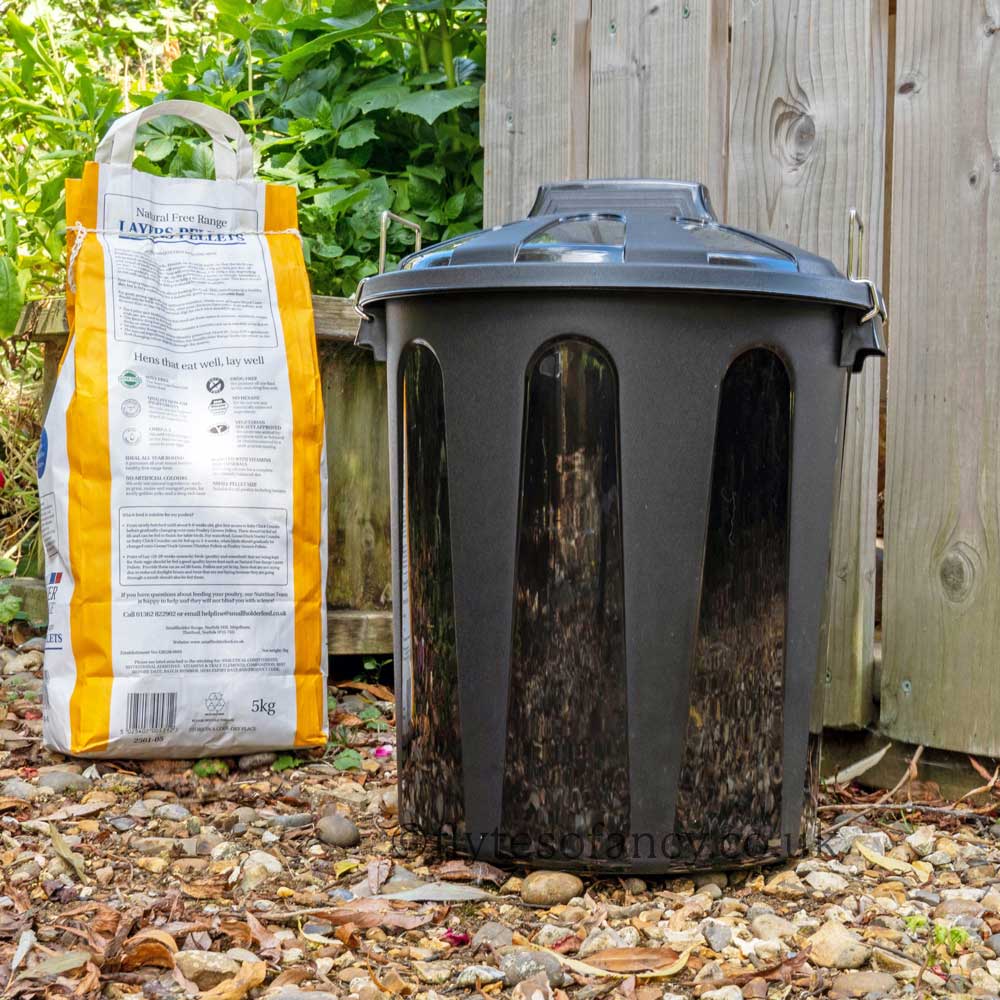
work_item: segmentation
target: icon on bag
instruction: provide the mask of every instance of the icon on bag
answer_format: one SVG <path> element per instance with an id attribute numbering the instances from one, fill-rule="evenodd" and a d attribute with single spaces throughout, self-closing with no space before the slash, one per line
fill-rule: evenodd
<path id="1" fill-rule="evenodd" d="M 209 393 L 213 394 L 217 394 L 223 391 L 225 384 L 222 378 L 216 377 L 211 377 L 206 383 L 206 388 Z"/>

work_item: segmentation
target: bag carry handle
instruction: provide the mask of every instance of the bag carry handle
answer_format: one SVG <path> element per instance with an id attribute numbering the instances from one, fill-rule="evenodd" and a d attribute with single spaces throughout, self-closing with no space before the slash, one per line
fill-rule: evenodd
<path id="1" fill-rule="evenodd" d="M 192 101 L 180 100 L 166 100 L 130 113 L 117 120 L 108 130 L 97 148 L 95 158 L 97 162 L 120 166 L 130 167 L 134 156 L 136 133 L 140 125 L 154 118 L 166 115 L 178 116 L 203 128 L 213 140 L 216 181 L 240 181 L 253 179 L 253 151 L 245 132 L 233 117 L 211 106 Z M 235 152 L 228 140 L 234 140 L 236 144 Z"/>

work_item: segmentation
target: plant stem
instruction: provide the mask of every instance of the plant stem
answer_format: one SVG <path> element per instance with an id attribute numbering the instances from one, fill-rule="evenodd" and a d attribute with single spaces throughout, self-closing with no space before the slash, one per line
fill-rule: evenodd
<path id="1" fill-rule="evenodd" d="M 430 65 L 426 47 L 417 14 L 412 13 L 413 39 L 417 49 L 421 71 L 421 74 L 426 75 L 430 73 Z M 430 83 L 424 82 L 423 89 L 428 90 L 432 89 Z"/>
<path id="2" fill-rule="evenodd" d="M 457 86 L 457 81 L 454 64 L 454 56 L 452 44 L 452 37 L 449 27 L 448 13 L 446 9 L 439 14 L 439 26 L 442 54 L 442 60 L 448 88 L 453 88 Z"/>

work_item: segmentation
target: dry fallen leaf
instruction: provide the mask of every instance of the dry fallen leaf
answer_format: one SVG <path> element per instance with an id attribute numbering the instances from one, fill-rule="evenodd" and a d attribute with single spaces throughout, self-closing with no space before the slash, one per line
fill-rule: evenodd
<path id="1" fill-rule="evenodd" d="M 435 874 L 437 878 L 449 881 L 488 881 L 501 886 L 508 878 L 508 874 L 496 867 L 485 862 L 479 861 L 470 862 L 463 859 L 445 861 L 436 867 Z"/>
<path id="2" fill-rule="evenodd" d="M 599 951 L 588 956 L 588 963 L 606 971 L 619 972 L 639 972 L 656 970 L 677 960 L 679 954 L 672 949 L 666 948 L 618 947 Z"/>
<path id="3" fill-rule="evenodd" d="M 338 681 L 336 686 L 341 688 L 361 690 L 371 694 L 379 700 L 385 701 L 394 702 L 395 697 L 392 691 L 383 685 L 357 681 Z"/>
<path id="4" fill-rule="evenodd" d="M 370 862 L 367 867 L 367 885 L 372 895 L 377 895 L 383 885 L 389 877 L 393 863 L 387 859 L 378 859 Z"/>
<path id="5" fill-rule="evenodd" d="M 120 963 L 123 970 L 130 971 L 146 966 L 170 969 L 174 966 L 174 956 L 178 950 L 176 942 L 171 935 L 157 928 L 148 927 L 142 929 L 125 941 L 122 947 Z"/>
<path id="6" fill-rule="evenodd" d="M 87 883 L 87 879 L 82 856 L 72 851 L 68 844 L 59 832 L 53 823 L 48 823 L 49 836 L 56 852 L 75 872 L 80 882 Z"/>
<path id="7" fill-rule="evenodd" d="M 266 974 L 266 964 L 262 961 L 244 961 L 236 976 L 226 980 L 211 989 L 200 994 L 199 1000 L 243 1000 L 249 991 L 262 983 Z"/>
<path id="8" fill-rule="evenodd" d="M 532 949 L 549 953 L 556 957 L 563 966 L 582 975 L 603 977 L 616 976 L 623 979 L 628 978 L 632 973 L 617 972 L 601 968 L 583 961 L 573 959 L 547 948 L 536 945 L 529 945 Z M 685 968 L 694 948 L 688 948 L 669 965 L 659 968 L 654 971 L 641 972 L 636 975 L 637 979 L 667 978 L 677 974 Z M 608 949 L 612 951 L 626 951 L 630 949 Z M 656 950 L 654 949 L 636 949 L 641 951 Z"/>
<path id="9" fill-rule="evenodd" d="M 199 900 L 216 899 L 224 896 L 226 892 L 226 884 L 224 879 L 206 879 L 189 882 L 180 882 L 181 893 L 190 898 Z"/>

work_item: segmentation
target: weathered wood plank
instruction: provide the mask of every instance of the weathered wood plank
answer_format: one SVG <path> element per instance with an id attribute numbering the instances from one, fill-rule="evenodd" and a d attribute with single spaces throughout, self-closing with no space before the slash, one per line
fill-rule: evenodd
<path id="1" fill-rule="evenodd" d="M 1000 413 L 1000 53 L 1000 0 L 907 0 L 898 5 L 892 227 L 892 352 L 888 406 L 882 727 L 895 738 L 974 753 L 1000 755 L 1000 675 L 994 667 L 1000 658 L 1000 453 L 995 442 Z"/>
<path id="2" fill-rule="evenodd" d="M 587 177 L 589 72 L 588 27 L 590 0 L 491 0 L 488 9 L 488 32 L 485 119 L 481 124 L 485 154 L 484 225 L 489 226 L 523 217 L 530 207 L 538 185 L 545 181 Z"/>
<path id="3" fill-rule="evenodd" d="M 64 341 L 69 332 L 67 323 L 64 298 L 60 296 L 29 302 L 23 309 L 14 334 L 15 338 L 24 336 L 35 342 Z M 359 318 L 353 307 L 353 299 L 314 295 L 312 298 L 317 339 L 353 343 L 358 330 Z"/>
<path id="4" fill-rule="evenodd" d="M 393 647 L 392 616 L 391 611 L 358 611 L 341 610 L 328 612 L 328 650 L 331 655 L 391 655 Z"/>
<path id="5" fill-rule="evenodd" d="M 340 344 L 320 345 L 320 364 L 326 424 L 329 480 L 328 509 L 329 553 L 327 600 L 330 607 L 360 610 L 386 610 L 391 604 L 390 518 L 389 507 L 387 412 L 385 365 L 376 363 L 371 352 Z"/>
<path id="6" fill-rule="evenodd" d="M 867 226 L 864 270 L 876 278 L 880 275 L 888 0 L 847 0 L 833 5 L 819 0 L 733 0 L 729 159 L 727 210 L 729 222 L 786 239 L 845 265 L 849 209 L 856 206 Z M 819 677 L 826 682 L 825 717 L 826 725 L 862 725 L 872 717 L 871 680 L 873 650 L 879 385 L 879 366 L 869 361 L 862 376 L 853 379 L 849 395 L 841 494 L 833 532 L 828 610 L 828 642 Z"/>
<path id="7" fill-rule="evenodd" d="M 665 0 L 659 3 L 621 3 L 616 0 L 593 0 L 591 39 L 591 69 L 589 170 L 592 177 L 655 177 L 700 181 L 708 186 L 717 213 L 724 214 L 725 202 L 729 0 Z"/>

